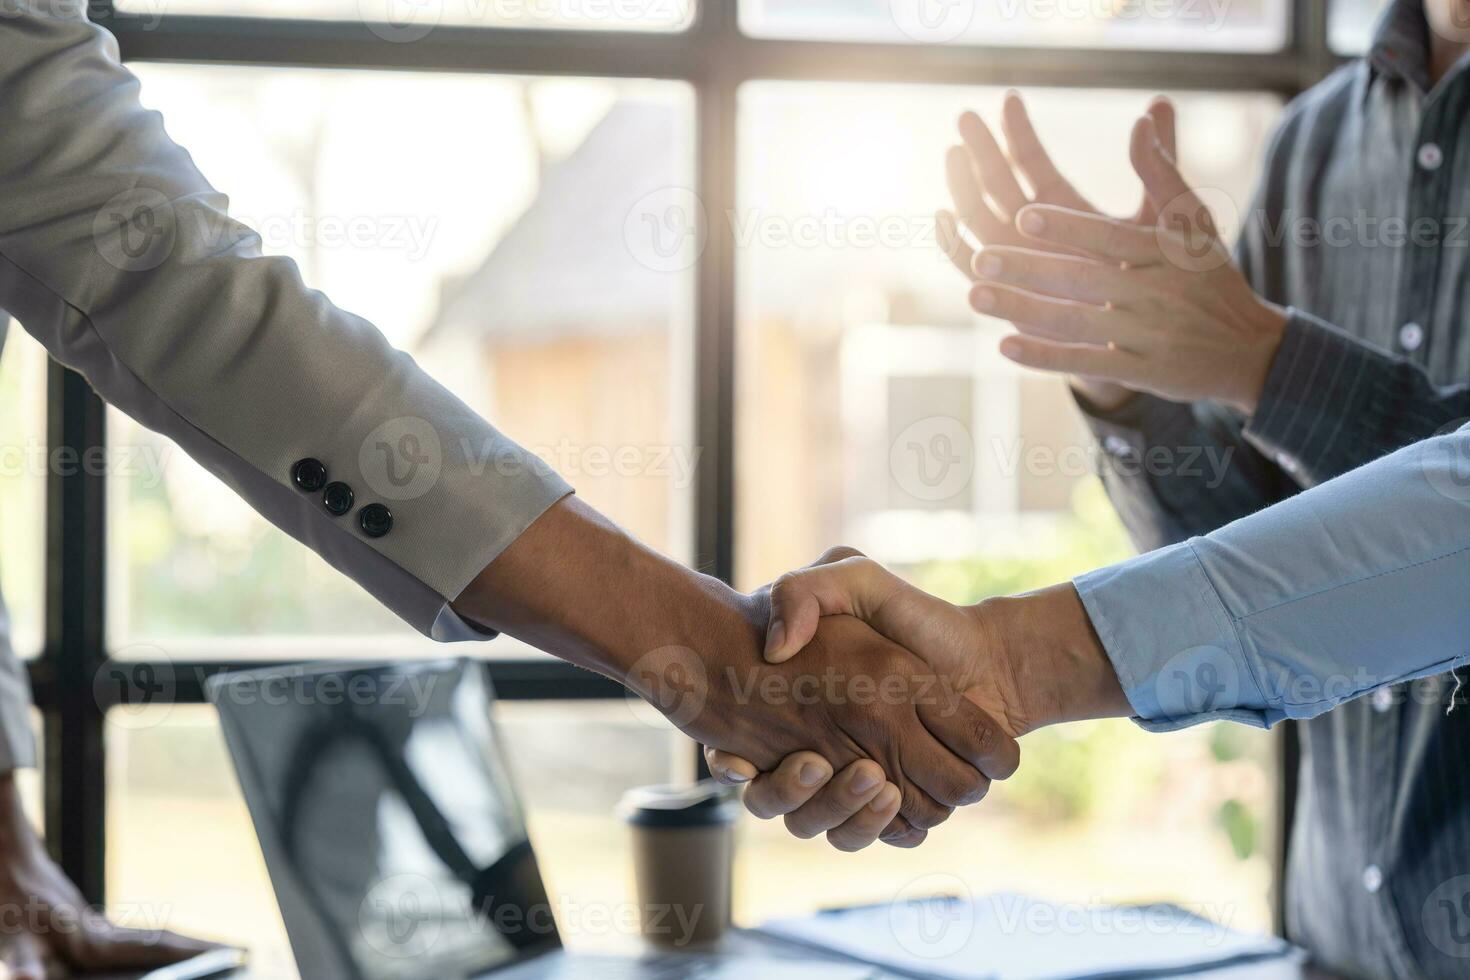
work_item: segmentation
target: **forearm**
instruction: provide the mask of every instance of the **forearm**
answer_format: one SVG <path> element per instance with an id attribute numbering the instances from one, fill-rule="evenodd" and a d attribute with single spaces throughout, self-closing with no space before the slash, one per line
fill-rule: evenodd
<path id="1" fill-rule="evenodd" d="M 1470 428 L 1455 434 L 1422 442 L 1204 537 L 1081 577 L 1076 586 L 1136 714 L 1150 726 L 1166 730 L 1220 717 L 1265 727 L 1287 718 L 1309 718 L 1380 686 L 1449 670 L 1470 659 L 1470 608 L 1464 601 L 1464 583 L 1470 580 L 1470 493 L 1465 461 L 1470 458 Z"/>
<path id="2" fill-rule="evenodd" d="M 641 544 L 579 499 L 570 496 L 551 508 L 490 564 L 452 604 L 456 612 L 481 626 L 514 636 L 565 660 L 625 682 L 640 658 L 672 646 L 689 650 L 702 659 L 713 649 L 749 648 L 751 664 L 759 663 L 767 612 L 759 599 L 742 595 L 717 580 L 701 575 Z"/>

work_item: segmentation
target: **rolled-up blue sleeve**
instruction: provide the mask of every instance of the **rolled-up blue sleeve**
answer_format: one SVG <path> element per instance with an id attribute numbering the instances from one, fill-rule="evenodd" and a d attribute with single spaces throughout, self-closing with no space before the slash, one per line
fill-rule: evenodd
<path id="1" fill-rule="evenodd" d="M 1451 434 L 1423 441 L 1212 533 L 1076 579 L 1075 583 L 1140 723 L 1151 730 L 1171 730 L 1221 718 L 1267 727 L 1286 719 L 1309 718 L 1384 685 L 1445 672 L 1470 662 L 1470 425 Z"/>

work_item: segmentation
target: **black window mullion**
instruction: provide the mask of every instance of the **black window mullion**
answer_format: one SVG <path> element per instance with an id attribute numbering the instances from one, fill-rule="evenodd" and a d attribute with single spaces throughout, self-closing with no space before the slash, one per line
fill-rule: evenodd
<path id="1" fill-rule="evenodd" d="M 705 66 L 706 74 L 695 82 L 696 112 L 696 195 L 704 211 L 709 234 L 697 268 L 697 311 L 694 380 L 695 432 L 698 449 L 695 500 L 696 566 L 726 582 L 734 581 L 734 430 L 735 312 L 735 250 L 730 222 L 726 218 L 736 207 L 736 95 L 739 82 L 725 56 L 716 56 Z M 696 28 L 707 51 L 729 52 L 728 39 L 738 32 L 735 4 L 716 5 L 705 2 Z"/>
<path id="2" fill-rule="evenodd" d="M 82 377 L 54 362 L 49 365 L 47 389 L 47 426 L 53 461 L 46 490 L 46 672 L 54 680 L 44 701 L 45 815 L 48 844 L 55 858 L 91 903 L 105 900 L 105 747 L 103 710 L 94 694 L 94 682 L 105 658 L 105 406 Z"/>

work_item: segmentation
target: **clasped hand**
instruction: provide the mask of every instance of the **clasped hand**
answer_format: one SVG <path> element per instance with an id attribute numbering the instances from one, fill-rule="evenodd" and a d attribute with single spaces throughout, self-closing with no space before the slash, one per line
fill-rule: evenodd
<path id="1" fill-rule="evenodd" d="M 1068 582 L 1020 596 L 992 598 L 968 607 L 952 605 L 922 591 L 852 549 L 834 549 L 814 565 L 783 576 L 770 587 L 765 659 L 776 667 L 800 664 L 804 670 L 858 653 L 876 636 L 893 669 L 907 671 L 912 658 L 946 681 L 966 710 L 936 732 L 942 742 L 973 761 L 979 777 L 972 802 L 977 802 L 989 780 L 1007 778 L 1019 765 L 1017 738 L 1037 728 L 1066 721 L 1127 716 L 1133 712 L 1076 589 Z M 707 742 L 706 758 L 716 780 L 745 787 L 746 807 L 762 819 L 784 815 L 788 829 L 801 838 L 826 833 L 831 844 L 842 850 L 859 850 L 879 839 L 898 846 L 917 846 L 933 823 L 913 826 L 907 805 L 894 817 L 900 791 L 885 787 L 881 779 L 925 781 L 922 767 L 936 761 L 932 752 L 922 761 L 912 748 L 898 743 L 864 751 L 865 759 L 832 754 L 810 739 L 799 751 L 773 761 L 775 743 L 756 756 L 732 748 L 727 741 Z M 926 741 L 920 730 L 886 730 L 885 737 Z"/>
<path id="2" fill-rule="evenodd" d="M 942 212 L 938 219 L 940 238 L 951 258 L 974 282 L 970 300 L 976 311 L 1010 321 L 1019 332 L 1002 340 L 1000 353 L 1023 366 L 1070 375 L 1083 395 L 1103 410 L 1118 407 L 1134 393 L 1144 392 L 1176 401 L 1217 400 L 1249 415 L 1256 408 L 1287 324 L 1287 311 L 1257 296 L 1233 259 L 1204 195 L 1184 181 L 1176 162 L 1173 108 L 1157 99 L 1132 130 L 1129 157 L 1146 193 L 1136 217 L 1126 220 L 1101 215 L 1063 178 L 1036 136 L 1020 98 L 1008 97 L 1004 119 L 1010 153 L 1004 153 L 978 117 L 967 113 L 960 125 L 964 145 L 950 151 L 949 181 L 957 213 Z"/>
<path id="3" fill-rule="evenodd" d="M 768 644 L 770 618 L 761 615 L 748 642 L 714 642 L 702 653 L 676 648 L 653 652 L 627 674 L 626 683 L 689 735 L 740 760 L 741 771 L 778 771 L 780 779 L 823 797 L 788 821 L 804 837 L 830 830 L 839 846 L 864 846 L 882 831 L 891 843 L 913 846 L 957 807 L 982 800 L 992 779 L 1004 779 L 1016 769 L 1019 757 L 1001 692 L 963 661 L 924 660 L 858 618 L 830 608 L 824 617 L 793 606 L 795 579 L 790 576 L 768 593 L 753 598 L 753 606 L 774 610 L 777 623 L 789 617 L 785 643 L 762 659 L 762 646 Z M 834 768 L 848 767 L 841 780 L 828 786 Z M 750 800 L 758 812 L 764 784 Z"/>

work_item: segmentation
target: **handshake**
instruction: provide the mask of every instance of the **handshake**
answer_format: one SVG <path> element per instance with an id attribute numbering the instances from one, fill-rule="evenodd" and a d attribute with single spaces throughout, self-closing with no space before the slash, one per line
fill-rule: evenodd
<path id="1" fill-rule="evenodd" d="M 702 744 L 716 779 L 745 786 L 746 805 L 760 817 L 784 815 L 790 831 L 805 838 L 823 833 L 841 850 L 858 850 L 877 840 L 914 847 L 958 806 L 973 804 L 1020 765 L 1017 738 L 1038 727 L 1069 720 L 1131 715 L 1129 701 L 1076 589 L 1070 583 L 962 609 L 922 593 L 855 551 L 838 550 L 751 596 L 740 595 L 639 545 L 585 506 L 571 499 L 538 521 L 454 603 L 462 616 L 624 682 Z M 1019 97 L 1010 95 L 1003 110 L 1003 145 L 975 114 L 965 114 L 947 165 L 954 210 L 937 215 L 940 242 L 970 283 L 972 307 L 1013 325 L 1000 353 L 1025 366 L 1063 374 L 1093 408 L 1114 409 L 1143 394 L 1178 402 L 1212 399 L 1249 413 L 1255 408 L 1287 322 L 1287 312 L 1258 297 L 1232 260 L 1209 210 L 1176 169 L 1173 107 L 1157 99 L 1134 127 L 1129 154 L 1145 192 L 1138 214 L 1128 220 L 1102 216 L 1062 177 L 1042 146 Z"/>
<path id="2" fill-rule="evenodd" d="M 962 609 L 919 591 L 853 550 L 832 551 L 816 565 L 785 576 L 752 601 L 768 604 L 763 667 L 701 674 L 697 692 L 672 681 L 697 674 L 661 660 L 630 683 L 707 746 L 707 761 L 717 780 L 746 785 L 745 804 L 759 817 L 784 815 L 789 830 L 804 838 L 823 833 L 840 850 L 858 850 L 877 840 L 914 847 L 957 806 L 973 804 L 1020 765 L 1016 739 L 1033 729 L 1062 721 L 1133 713 L 1077 592 L 1070 584 Z M 1107 411 L 1144 393 L 1183 402 L 1212 398 L 1249 414 L 1255 407 L 1288 318 L 1285 311 L 1259 298 L 1232 261 L 1212 214 L 1176 168 L 1175 112 L 1167 100 L 1155 100 L 1134 127 L 1129 156 L 1145 190 L 1137 214 L 1126 220 L 1102 216 L 1061 174 L 1042 145 L 1020 98 L 1012 93 L 1003 107 L 1001 141 L 971 112 L 960 119 L 961 143 L 949 152 L 946 171 L 955 209 L 936 216 L 940 243 L 971 284 L 971 305 L 1014 326 L 1000 353 L 1024 366 L 1066 375 L 1084 400 Z"/>
<path id="3" fill-rule="evenodd" d="M 921 591 L 852 549 L 833 549 L 815 565 L 789 574 L 749 598 L 753 608 L 768 610 L 761 657 L 738 663 L 680 648 L 664 648 L 641 658 L 624 680 L 686 733 L 706 743 L 706 759 L 715 778 L 729 785 L 746 784 L 745 805 L 762 819 L 784 814 L 789 831 L 806 839 L 824 833 L 838 850 L 857 851 L 880 839 L 895 846 L 914 847 L 957 807 L 980 802 L 994 779 L 1008 778 L 1019 766 L 1018 736 L 1060 721 L 1131 714 L 1119 681 L 1071 584 L 960 608 Z"/>

